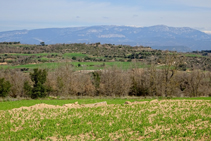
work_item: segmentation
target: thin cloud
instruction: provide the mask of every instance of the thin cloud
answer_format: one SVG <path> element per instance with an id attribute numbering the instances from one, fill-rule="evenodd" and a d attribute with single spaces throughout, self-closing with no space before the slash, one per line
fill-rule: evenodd
<path id="1" fill-rule="evenodd" d="M 138 17 L 138 15 L 134 14 L 133 16 L 134 18 Z"/>
<path id="2" fill-rule="evenodd" d="M 5 1 L 1 0 L 0 3 L 0 21 L 1 25 L 0 27 L 0 31 L 5 30 L 10 24 L 10 29 L 19 29 L 22 27 L 29 29 L 44 27 L 48 28 L 53 26 L 56 27 L 79 26 L 82 25 L 86 26 L 95 25 L 105 25 L 103 24 L 112 25 L 125 25 L 148 26 L 159 24 L 164 24 L 170 26 L 204 27 L 206 30 L 211 31 L 211 16 L 209 7 L 211 7 L 211 0 L 169 0 L 171 1 L 163 0 L 152 0 L 148 1 L 144 0 L 142 1 L 134 0 L 130 1 L 124 0 L 120 1 L 120 0 L 115 1 L 107 0 L 102 1 L 96 0 L 51 0 L 38 0 L 34 1 L 30 0 L 9 0 Z"/>
<path id="3" fill-rule="evenodd" d="M 101 17 L 104 19 L 109 19 L 109 17 Z"/>

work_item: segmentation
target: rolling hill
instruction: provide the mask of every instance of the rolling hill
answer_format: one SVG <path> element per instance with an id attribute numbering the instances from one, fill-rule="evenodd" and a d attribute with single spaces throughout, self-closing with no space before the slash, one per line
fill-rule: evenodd
<path id="1" fill-rule="evenodd" d="M 147 27 L 139 27 L 121 26 L 106 25 L 102 26 L 80 27 L 58 28 L 35 29 L 33 30 L 20 30 L 12 31 L 0 32 L 0 42 L 20 41 L 23 44 L 38 44 L 43 40 L 46 44 L 67 43 L 94 43 L 99 42 L 103 43 L 120 44 L 132 45 L 133 46 L 139 45 L 155 47 L 158 49 L 164 49 L 162 48 L 177 50 L 177 47 L 179 47 L 179 51 L 204 50 L 211 49 L 211 35 L 205 33 L 198 30 L 187 27 L 170 27 L 163 25 L 159 25 Z"/>

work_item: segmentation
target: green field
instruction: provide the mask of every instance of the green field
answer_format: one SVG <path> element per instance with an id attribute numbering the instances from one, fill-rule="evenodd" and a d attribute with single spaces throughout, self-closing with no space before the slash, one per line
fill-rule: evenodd
<path id="1" fill-rule="evenodd" d="M 141 63 L 125 62 L 63 62 L 59 63 L 57 62 L 53 62 L 51 63 L 46 63 L 30 64 L 14 66 L 10 66 L 6 65 L 0 66 L 3 68 L 8 68 L 12 69 L 19 68 L 27 68 L 31 69 L 36 68 L 47 68 L 54 69 L 63 66 L 67 64 L 71 64 L 74 65 L 76 70 L 93 70 L 102 69 L 106 67 L 117 66 L 118 68 L 127 69 L 135 67 L 142 68 L 148 67 L 147 66 Z M 82 67 L 78 67 L 78 64 L 82 65 L 80 66 Z"/>
<path id="2" fill-rule="evenodd" d="M 64 56 L 63 57 L 71 58 L 74 57 L 74 56 L 79 58 L 83 58 L 87 56 L 86 54 L 78 53 L 66 53 L 62 55 Z"/>
<path id="3" fill-rule="evenodd" d="M 149 102 L 150 99 L 143 100 L 133 99 L 86 99 L 64 100 L 29 100 L 2 102 L 0 103 L 1 107 L 0 116 L 0 140 L 81 140 L 211 140 L 211 103 L 210 98 L 199 98 L 182 100 L 180 97 L 180 100 L 154 100 Z M 93 103 L 105 101 L 110 105 L 107 106 L 93 107 L 67 108 L 61 106 L 64 104 L 77 102 L 77 100 L 79 104 Z M 61 107 L 52 106 L 47 108 L 48 105 L 42 104 L 33 106 L 31 105 L 42 103 L 56 105 L 60 105 Z M 129 104 L 124 104 L 125 101 L 141 101 Z M 14 109 L 22 106 L 31 106 L 31 108 L 24 107 L 18 109 Z"/>
<path id="4" fill-rule="evenodd" d="M 97 98 L 91 99 L 93 98 L 85 99 L 71 99 L 67 100 L 51 99 L 44 99 L 28 100 L 24 100 L 10 101 L 0 102 L 0 110 L 10 110 L 14 108 L 19 108 L 23 106 L 31 106 L 37 104 L 43 103 L 53 105 L 59 105 L 61 106 L 65 104 L 77 102 L 80 104 L 87 104 L 100 102 L 105 101 L 107 101 L 108 104 L 124 104 L 126 100 L 127 101 L 132 101 L 130 102 L 139 101 L 150 101 L 154 99 L 141 99 L 137 97 L 133 99 L 121 98 L 110 98 L 104 99 L 106 98 L 98 99 Z M 191 98 L 172 98 L 172 100 L 210 100 L 211 102 L 211 97 L 195 97 Z M 162 97 L 157 100 L 163 100 L 163 98 Z"/>
<path id="5" fill-rule="evenodd" d="M 185 54 L 186 57 L 200 57 L 198 58 L 202 57 L 206 57 L 208 56 L 204 56 L 196 54 Z"/>
<path id="6" fill-rule="evenodd" d="M 53 105 L 59 105 L 61 106 L 65 104 L 77 102 L 80 104 L 87 104 L 100 102 L 105 101 L 107 101 L 108 104 L 124 104 L 126 100 L 127 101 L 132 101 L 130 102 L 137 101 L 149 101 L 153 99 L 150 99 L 119 99 L 72 99 L 70 100 L 26 100 L 14 101 L 0 102 L 0 110 L 10 110 L 14 108 L 19 108 L 23 106 L 31 106 L 37 104 L 43 103 Z"/>
<path id="7" fill-rule="evenodd" d="M 43 103 L 53 105 L 59 105 L 61 106 L 65 104 L 77 102 L 80 104 L 87 104 L 100 102 L 105 101 L 107 101 L 108 104 L 124 104 L 126 100 L 127 101 L 132 101 L 130 102 L 139 101 L 150 101 L 154 99 L 141 99 L 137 97 L 133 99 L 121 98 L 112 98 L 104 99 L 106 98 L 100 99 L 96 99 L 98 98 L 92 99 L 93 98 L 85 99 L 72 99 L 68 100 L 50 99 L 44 99 L 28 100 L 24 100 L 10 101 L 0 102 L 0 110 L 10 110 L 14 108 L 19 108 L 23 106 L 31 106 L 37 104 Z M 172 100 L 211 100 L 211 97 L 194 97 L 192 98 L 172 98 Z M 157 100 L 163 100 L 163 98 L 162 97 Z"/>

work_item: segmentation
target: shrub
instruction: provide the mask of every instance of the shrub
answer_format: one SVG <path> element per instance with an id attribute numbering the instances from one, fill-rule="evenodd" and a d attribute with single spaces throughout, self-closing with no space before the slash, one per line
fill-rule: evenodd
<path id="1" fill-rule="evenodd" d="M 74 56 L 71 58 L 74 60 L 78 59 Z"/>
<path id="2" fill-rule="evenodd" d="M 91 58 L 87 56 L 86 57 L 85 55 L 84 60 L 91 60 Z"/>
<path id="3" fill-rule="evenodd" d="M 188 70 L 187 69 L 187 65 L 185 64 L 179 64 L 178 69 L 184 71 Z"/>
<path id="4" fill-rule="evenodd" d="M 6 97 L 8 94 L 10 90 L 11 86 L 10 82 L 9 81 L 5 81 L 4 77 L 3 79 L 2 77 L 0 80 L 0 96 L 2 97 Z"/>

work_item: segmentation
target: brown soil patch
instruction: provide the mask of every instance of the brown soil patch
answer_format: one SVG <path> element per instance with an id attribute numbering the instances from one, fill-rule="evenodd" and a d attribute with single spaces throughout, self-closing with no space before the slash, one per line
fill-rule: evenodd
<path id="1" fill-rule="evenodd" d="M 156 103 L 160 102 L 156 99 L 151 101 L 149 102 L 151 103 Z"/>
<path id="2" fill-rule="evenodd" d="M 126 101 L 125 104 L 131 104 L 131 102 L 130 101 Z"/>
<path id="3" fill-rule="evenodd" d="M 145 104 L 150 102 L 147 101 L 133 101 L 135 102 L 126 101 L 125 104 L 127 105 L 140 104 Z"/>
<path id="4" fill-rule="evenodd" d="M 198 102 L 206 102 L 206 103 L 201 104 L 204 105 L 211 106 L 210 102 L 209 104 L 205 99 L 204 101 L 200 100 L 194 100 L 190 101 L 186 100 L 163 100 L 159 101 L 156 99 L 157 100 L 147 101 L 136 101 L 132 102 L 128 101 L 125 102 L 125 105 L 131 105 L 142 104 L 146 104 L 148 103 L 154 107 L 150 110 L 154 110 L 158 108 L 157 105 L 162 106 L 159 108 L 161 108 L 165 111 L 171 109 L 171 108 L 174 104 L 173 103 L 175 102 L 179 104 L 177 105 L 184 105 L 184 104 L 188 106 L 190 103 L 193 107 L 196 106 L 197 106 Z M 52 109 L 65 108 L 63 109 L 72 108 L 77 108 L 90 107 L 88 108 L 103 106 L 112 106 L 116 105 L 114 104 L 107 105 L 107 102 L 105 101 L 103 102 L 102 102 L 91 104 L 81 104 L 81 105 L 77 102 L 69 104 L 64 104 L 63 106 L 55 105 L 50 105 L 42 103 L 43 104 L 38 104 L 28 107 L 23 107 L 12 109 L 13 110 L 25 110 L 42 109 Z M 187 108 L 182 107 L 184 108 L 175 108 L 175 110 L 179 110 L 179 111 L 187 109 Z"/>
<path id="5" fill-rule="evenodd" d="M 76 102 L 72 104 L 65 104 L 62 106 L 56 105 L 52 105 L 41 103 L 43 104 L 38 104 L 28 107 L 23 107 L 12 109 L 15 110 L 25 110 L 40 109 L 44 109 L 48 108 L 50 109 L 65 108 L 76 108 L 91 107 L 96 107 L 103 106 L 107 106 L 107 102 L 105 101 L 103 102 L 102 102 L 91 104 L 83 104 L 81 105 L 77 103 L 79 102 Z"/>
<path id="6" fill-rule="evenodd" d="M 7 62 L 2 62 L 4 63 L 0 63 L 0 65 L 7 65 Z"/>
<path id="7" fill-rule="evenodd" d="M 81 105 L 77 102 L 69 104 L 64 104 L 63 106 L 55 105 L 51 105 L 43 103 L 34 105 L 29 107 L 25 107 L 15 108 L 11 110 L 13 111 L 29 110 L 36 110 L 41 109 L 39 110 L 46 109 L 60 109 L 81 108 L 87 107 L 91 108 L 93 107 L 108 106 L 112 106 L 116 105 L 114 104 L 107 105 L 107 102 L 105 101 L 103 102 L 102 102 L 91 104 L 81 104 Z M 127 101 L 126 100 L 125 105 L 131 105 L 142 104 L 146 104 L 150 102 L 146 101 L 137 101 L 133 102 Z M 153 101 L 155 102 L 151 102 L 149 103 L 154 103 L 158 101 Z"/>
<path id="8" fill-rule="evenodd" d="M 31 64 L 39 64 L 37 63 L 28 63 Z"/>

